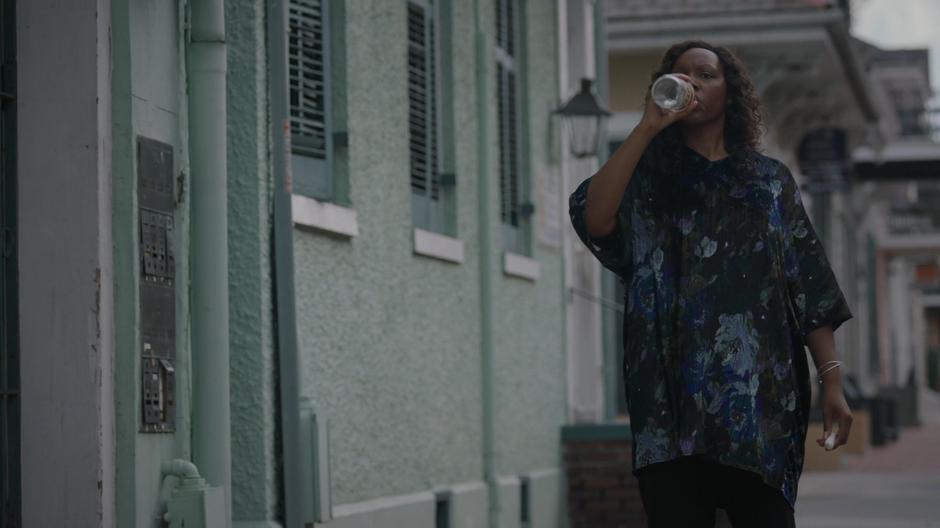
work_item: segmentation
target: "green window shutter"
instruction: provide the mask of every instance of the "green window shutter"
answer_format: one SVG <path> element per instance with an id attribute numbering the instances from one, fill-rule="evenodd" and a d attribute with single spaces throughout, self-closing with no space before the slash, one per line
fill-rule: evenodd
<path id="1" fill-rule="evenodd" d="M 525 193 L 522 165 L 523 128 L 519 104 L 520 98 L 518 45 L 518 4 L 516 0 L 497 0 L 496 32 L 497 36 L 496 56 L 498 113 L 500 210 L 505 249 L 520 254 L 526 254 L 525 230 L 527 219 L 532 210 L 524 204 Z"/>
<path id="2" fill-rule="evenodd" d="M 408 76 L 410 176 L 412 195 L 412 210 L 414 223 L 417 227 L 437 231 L 441 230 L 443 222 L 441 192 L 441 151 L 440 68 L 438 62 L 439 39 L 436 20 L 436 7 L 432 1 L 408 1 Z"/>
<path id="3" fill-rule="evenodd" d="M 497 46 L 511 56 L 515 56 L 515 44 L 516 34 L 514 29 L 517 12 L 514 0 L 496 0 L 496 16 Z"/>
<path id="4" fill-rule="evenodd" d="M 517 95 L 515 73 L 501 64 L 497 64 L 497 81 L 499 94 L 498 101 L 499 125 L 498 135 L 500 147 L 499 164 L 500 168 L 501 216 L 503 223 L 516 227 L 520 226 L 520 189 L 518 115 L 516 105 L 516 99 Z"/>
<path id="5" fill-rule="evenodd" d="M 291 132 L 291 163 L 294 192 L 323 200 L 332 200 L 334 195 L 332 171 L 332 142 L 329 27 L 328 0 L 290 0 L 288 12 L 288 53 L 289 100 Z"/>

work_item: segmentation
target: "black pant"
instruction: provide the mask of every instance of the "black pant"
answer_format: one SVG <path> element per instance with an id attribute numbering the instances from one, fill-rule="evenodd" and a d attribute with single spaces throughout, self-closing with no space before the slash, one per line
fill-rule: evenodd
<path id="1" fill-rule="evenodd" d="M 713 528 L 716 520 L 716 508 L 724 509 L 734 528 L 795 528 L 794 513 L 780 491 L 764 483 L 759 475 L 753 472 L 713 462 L 696 455 L 683 457 L 669 462 L 653 464 L 637 471 L 642 502 L 646 511 L 650 528 Z"/>

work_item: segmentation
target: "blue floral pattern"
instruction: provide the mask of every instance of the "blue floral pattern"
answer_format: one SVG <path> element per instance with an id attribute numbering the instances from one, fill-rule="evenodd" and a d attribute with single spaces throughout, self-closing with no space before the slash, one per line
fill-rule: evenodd
<path id="1" fill-rule="evenodd" d="M 641 162 L 623 195 L 614 232 L 604 237 L 590 238 L 584 223 L 586 194 L 592 178 L 585 180 L 569 198 L 570 217 L 576 233 L 602 265 L 616 273 L 625 284 L 623 375 L 633 435 L 633 470 L 686 455 L 701 454 L 715 461 L 756 472 L 794 506 L 803 462 L 810 401 L 810 390 L 805 335 L 827 324 L 835 330 L 852 315 L 802 203 L 800 191 L 788 167 L 776 160 L 752 151 L 752 171 L 734 171 L 729 158 L 711 161 L 685 146 L 678 179 L 667 182 Z"/>

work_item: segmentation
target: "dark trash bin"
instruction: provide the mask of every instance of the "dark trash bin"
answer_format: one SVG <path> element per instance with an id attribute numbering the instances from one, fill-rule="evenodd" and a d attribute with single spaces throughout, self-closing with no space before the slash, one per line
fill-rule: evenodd
<path id="1" fill-rule="evenodd" d="M 868 402 L 871 418 L 871 442 L 873 446 L 881 446 L 898 439 L 897 403 L 897 399 L 894 395 L 887 393 L 881 393 L 876 396 L 869 399 Z"/>

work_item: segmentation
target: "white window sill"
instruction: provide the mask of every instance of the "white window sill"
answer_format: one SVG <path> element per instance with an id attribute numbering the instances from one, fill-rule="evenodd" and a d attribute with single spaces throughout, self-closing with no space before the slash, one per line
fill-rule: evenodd
<path id="1" fill-rule="evenodd" d="M 540 275 L 540 264 L 537 260 L 510 252 L 504 252 L 503 269 L 505 275 L 534 281 L 538 279 Z"/>
<path id="2" fill-rule="evenodd" d="M 464 259 L 464 246 L 462 240 L 457 239 L 436 233 L 416 228 L 414 230 L 414 253 L 420 255 L 426 256 L 453 263 L 463 263 Z"/>
<path id="3" fill-rule="evenodd" d="M 292 217 L 294 225 L 345 237 L 355 237 L 359 235 L 357 216 L 355 210 L 327 202 L 323 202 L 302 195 L 292 194 Z"/>

